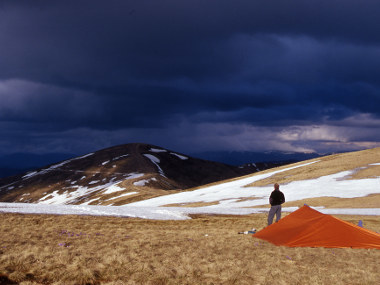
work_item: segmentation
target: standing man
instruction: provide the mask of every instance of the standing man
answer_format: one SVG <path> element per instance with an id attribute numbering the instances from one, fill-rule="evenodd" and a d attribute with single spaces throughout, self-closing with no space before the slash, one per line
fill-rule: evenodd
<path id="1" fill-rule="evenodd" d="M 268 216 L 268 226 L 272 224 L 274 216 L 275 214 L 276 216 L 276 222 L 278 222 L 281 218 L 281 206 L 285 201 L 285 197 L 283 193 L 279 190 L 279 184 L 275 182 L 274 186 L 274 190 L 271 194 L 269 200 L 270 205 L 271 203 L 271 207 Z"/>

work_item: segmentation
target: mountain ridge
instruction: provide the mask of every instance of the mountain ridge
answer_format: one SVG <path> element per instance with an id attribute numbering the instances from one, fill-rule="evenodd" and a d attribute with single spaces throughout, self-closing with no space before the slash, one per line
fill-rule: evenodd
<path id="1" fill-rule="evenodd" d="M 120 205 L 191 188 L 210 183 L 240 176 L 266 169 L 277 164 L 271 165 L 267 163 L 258 165 L 251 164 L 238 167 L 211 161 L 195 158 L 157 146 L 143 143 L 135 143 L 115 146 L 53 164 L 16 176 L 0 179 L 0 201 L 7 202 L 50 203 Z"/>

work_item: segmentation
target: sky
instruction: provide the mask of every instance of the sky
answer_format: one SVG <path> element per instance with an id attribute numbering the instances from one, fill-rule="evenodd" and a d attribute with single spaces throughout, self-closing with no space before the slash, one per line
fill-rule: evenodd
<path id="1" fill-rule="evenodd" d="M 376 0 L 313 0 L 307 1 L 205 0 L 86 0 L 46 1 L 0 0 L 0 155 L 21 152 L 42 154 L 54 152 L 82 154 L 115 145 L 138 142 L 153 144 L 183 153 L 215 151 L 271 151 L 328 153 L 380 147 L 380 2 Z"/>

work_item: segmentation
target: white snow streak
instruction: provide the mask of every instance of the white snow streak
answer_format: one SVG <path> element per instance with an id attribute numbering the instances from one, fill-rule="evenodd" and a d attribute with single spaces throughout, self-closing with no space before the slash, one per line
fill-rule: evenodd
<path id="1" fill-rule="evenodd" d="M 151 181 L 157 181 L 157 179 L 156 178 L 152 178 L 150 179 L 145 179 L 138 181 L 134 182 L 133 184 L 136 186 L 144 186 Z"/>
<path id="2" fill-rule="evenodd" d="M 108 200 L 110 201 L 123 197 L 132 195 L 137 194 L 139 193 L 137 192 L 128 192 L 126 193 L 121 194 L 118 196 L 112 197 L 112 198 Z"/>
<path id="3" fill-rule="evenodd" d="M 167 150 L 161 149 L 151 148 L 150 151 L 151 152 L 159 153 L 162 152 L 167 152 Z"/>
<path id="4" fill-rule="evenodd" d="M 107 190 L 102 193 L 105 194 L 110 194 L 115 192 L 124 191 L 125 189 L 126 188 L 122 188 L 118 186 L 119 183 L 112 185 L 109 187 L 105 189 Z"/>
<path id="5" fill-rule="evenodd" d="M 181 159 L 182 160 L 187 160 L 188 158 L 188 157 L 181 155 L 180 155 L 176 153 L 171 152 L 170 154 L 171 154 Z"/>
<path id="6" fill-rule="evenodd" d="M 129 156 L 129 154 L 124 154 L 126 155 L 123 155 L 113 158 L 112 161 L 118 160 L 118 159 Z"/>
<path id="7" fill-rule="evenodd" d="M 152 163 L 155 164 L 158 169 L 159 172 L 161 176 L 166 177 L 163 171 L 159 165 L 160 161 L 160 159 L 150 154 L 144 154 L 144 156 L 151 160 Z"/>
<path id="8" fill-rule="evenodd" d="M 62 162 L 58 164 L 53 165 L 48 168 L 40 170 L 41 171 L 34 171 L 23 176 L 22 178 L 27 179 L 28 179 L 37 175 L 44 174 L 48 172 L 53 170 L 58 169 L 64 165 L 70 162 L 84 158 L 85 158 L 94 154 L 95 153 L 90 153 L 83 156 L 67 160 Z"/>

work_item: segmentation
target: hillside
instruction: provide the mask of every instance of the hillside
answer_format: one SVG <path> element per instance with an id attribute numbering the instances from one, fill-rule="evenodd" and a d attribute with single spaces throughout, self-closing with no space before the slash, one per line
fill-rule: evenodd
<path id="1" fill-rule="evenodd" d="M 380 148 L 367 150 L 331 155 L 271 169 L 250 175 L 199 187 L 193 191 L 174 194 L 134 203 L 130 206 L 143 206 L 150 207 L 155 206 L 198 207 L 202 206 L 210 209 L 267 207 L 269 196 L 273 188 L 275 181 L 281 185 L 280 189 L 284 192 L 286 199 L 285 207 L 302 206 L 305 202 L 311 206 L 317 206 L 329 208 L 380 208 Z"/>
<path id="2" fill-rule="evenodd" d="M 268 211 L 268 198 L 273 188 L 273 181 L 279 182 L 286 197 L 286 202 L 283 206 L 284 212 L 292 212 L 305 203 L 311 206 L 317 207 L 320 212 L 331 214 L 367 215 L 380 215 L 380 148 L 361 151 L 332 155 L 266 170 L 256 173 L 212 183 L 183 191 L 175 190 L 159 190 L 143 186 L 137 186 L 146 178 L 131 175 L 120 182 L 115 181 L 106 188 L 84 187 L 87 191 L 81 196 L 75 190 L 79 188 L 74 184 L 74 192 L 68 192 L 69 188 L 54 192 L 36 200 L 38 204 L 24 203 L 0 203 L 0 212 L 91 215 L 135 217 L 164 220 L 189 219 L 191 215 L 212 214 L 244 215 Z M 120 190 L 127 183 L 135 189 L 141 192 L 130 194 L 128 187 Z M 91 206 L 87 205 L 117 205 L 116 199 L 120 199 L 118 204 L 124 207 L 102 206 Z M 5 194 L 10 194 L 12 186 L 7 185 Z M 30 195 L 21 194 L 21 199 L 28 199 Z M 37 173 L 29 173 L 30 177 L 38 177 Z M 119 192 L 107 194 L 114 189 Z M 80 204 L 80 206 L 70 205 L 62 205 L 66 204 Z M 153 149 L 158 158 L 157 149 Z M 149 189 L 144 192 L 142 187 Z M 133 195 L 138 197 L 135 201 Z M 144 199 L 144 195 L 149 198 Z"/>
<path id="3" fill-rule="evenodd" d="M 232 166 L 220 163 L 194 158 L 155 146 L 141 143 L 116 146 L 67 160 L 17 176 L 0 179 L 0 202 L 18 202 L 52 204 L 119 205 L 176 192 L 190 188 L 251 173 L 271 167 L 271 164 L 248 164 L 241 167 Z"/>

